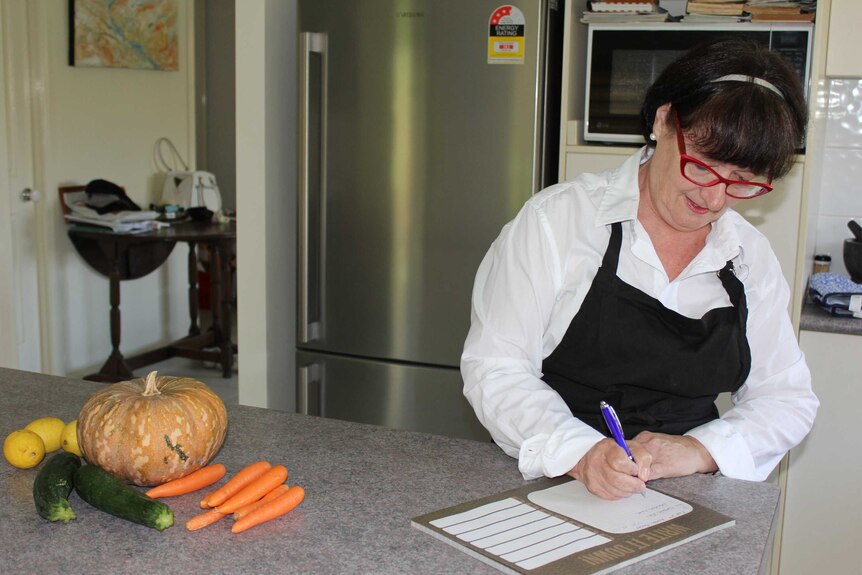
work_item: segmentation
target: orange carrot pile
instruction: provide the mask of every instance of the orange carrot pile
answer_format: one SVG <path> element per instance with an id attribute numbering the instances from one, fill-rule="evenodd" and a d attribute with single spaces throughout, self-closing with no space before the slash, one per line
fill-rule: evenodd
<path id="1" fill-rule="evenodd" d="M 286 484 L 281 484 L 267 494 L 260 500 L 244 506 L 234 512 L 232 516 L 233 520 L 237 520 L 248 514 L 250 512 L 267 502 L 285 493 L 290 487 Z"/>
<path id="2" fill-rule="evenodd" d="M 222 486 L 208 495 L 201 501 L 200 506 L 208 510 L 189 519 L 185 524 L 187 530 L 194 531 L 216 523 L 230 514 L 234 521 L 232 532 L 239 533 L 252 527 L 281 516 L 295 508 L 304 498 L 305 493 L 302 487 L 288 485 L 284 483 L 288 476 L 287 468 L 281 464 L 273 466 L 265 461 L 258 461 L 244 468 Z"/>
<path id="3" fill-rule="evenodd" d="M 206 496 L 200 503 L 200 508 L 213 508 L 219 506 L 232 496 L 240 491 L 259 477 L 272 467 L 270 463 L 266 461 L 259 461 L 244 468 L 220 488 Z"/>
<path id="4" fill-rule="evenodd" d="M 259 500 L 264 496 L 286 480 L 288 476 L 288 470 L 282 465 L 276 465 L 265 472 L 256 479 L 216 508 L 220 513 L 226 514 L 230 514 L 244 506 Z"/>
<path id="5" fill-rule="evenodd" d="M 296 507 L 304 498 L 304 491 L 302 487 L 294 485 L 288 489 L 288 491 L 282 495 L 252 511 L 234 523 L 231 529 L 232 533 L 239 533 L 257 525 L 276 518 L 287 513 Z"/>
<path id="6" fill-rule="evenodd" d="M 173 480 L 147 490 L 146 495 L 152 498 L 170 497 L 182 495 L 210 486 L 222 478 L 226 472 L 226 467 L 222 464 L 212 464 L 197 470 L 183 477 Z"/>

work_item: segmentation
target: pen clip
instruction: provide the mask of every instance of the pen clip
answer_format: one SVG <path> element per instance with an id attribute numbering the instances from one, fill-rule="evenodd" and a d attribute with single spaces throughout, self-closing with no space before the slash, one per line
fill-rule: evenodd
<path id="1" fill-rule="evenodd" d="M 603 401 L 599 405 L 606 409 L 616 426 L 616 429 L 622 434 L 622 428 L 621 423 L 617 414 L 616 413 L 614 408 L 609 404 Z"/>
<path id="2" fill-rule="evenodd" d="M 629 458 L 634 461 L 631 453 L 625 441 L 621 423 L 613 407 L 605 401 L 600 401 L 600 409 L 613 438 L 619 446 L 623 448 Z"/>

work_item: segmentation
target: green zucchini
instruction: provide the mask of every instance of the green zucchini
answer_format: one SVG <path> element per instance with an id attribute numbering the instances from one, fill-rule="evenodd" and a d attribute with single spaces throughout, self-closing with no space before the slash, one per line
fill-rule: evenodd
<path id="1" fill-rule="evenodd" d="M 39 471 L 33 483 L 33 495 L 36 508 L 40 516 L 50 521 L 61 521 L 65 524 L 77 517 L 68 502 L 68 498 L 73 488 L 73 480 L 75 472 L 81 465 L 80 459 L 77 455 L 67 452 L 61 452 L 51 457 Z"/>
<path id="2" fill-rule="evenodd" d="M 112 515 L 162 531 L 174 524 L 173 511 L 165 504 L 148 497 L 143 493 L 127 485 L 106 470 L 94 465 L 84 465 L 76 471 L 74 481 L 76 491 L 81 498 L 91 505 Z"/>

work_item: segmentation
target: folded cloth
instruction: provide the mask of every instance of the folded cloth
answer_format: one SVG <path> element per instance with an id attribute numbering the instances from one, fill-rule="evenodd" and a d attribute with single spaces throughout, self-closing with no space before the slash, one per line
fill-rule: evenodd
<path id="1" fill-rule="evenodd" d="M 827 272 L 814 274 L 809 278 L 809 294 L 813 302 L 824 308 L 833 315 L 862 318 L 862 284 L 855 283 L 847 276 L 840 274 Z"/>
<path id="2" fill-rule="evenodd" d="M 140 207 L 127 196 L 123 188 L 112 182 L 101 179 L 96 179 L 88 183 L 85 189 L 87 198 L 86 205 L 94 210 L 99 214 L 121 211 L 141 211 Z"/>

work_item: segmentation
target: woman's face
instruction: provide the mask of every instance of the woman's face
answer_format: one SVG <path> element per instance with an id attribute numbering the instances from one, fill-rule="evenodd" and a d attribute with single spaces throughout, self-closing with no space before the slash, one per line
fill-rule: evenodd
<path id="1" fill-rule="evenodd" d="M 658 108 L 653 128 L 656 138 L 656 147 L 654 155 L 644 167 L 645 172 L 641 182 L 641 200 L 667 225 L 678 231 L 689 232 L 699 230 L 717 220 L 727 208 L 736 204 L 739 200 L 726 194 L 726 185 L 722 183 L 707 187 L 694 184 L 683 176 L 680 170 L 680 152 L 676 133 L 672 122 L 668 123 L 669 103 Z M 723 177 L 736 180 L 751 180 L 755 177 L 751 172 L 733 165 L 715 161 L 699 153 L 696 147 L 685 137 L 685 150 L 687 154 L 702 161 Z"/>

